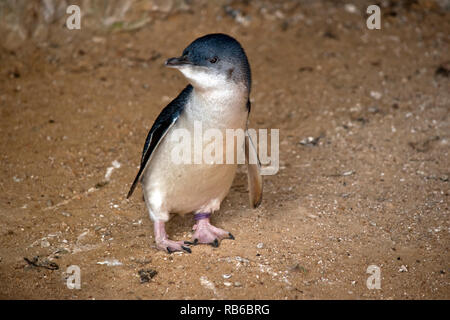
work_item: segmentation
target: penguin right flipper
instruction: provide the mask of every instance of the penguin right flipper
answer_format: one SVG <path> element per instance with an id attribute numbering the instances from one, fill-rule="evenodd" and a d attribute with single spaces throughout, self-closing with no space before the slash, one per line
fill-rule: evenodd
<path id="1" fill-rule="evenodd" d="M 193 88 L 191 85 L 188 85 L 179 95 L 162 110 L 149 131 L 143 150 L 140 168 L 127 195 L 127 199 L 132 195 L 148 163 L 150 163 L 151 157 L 154 152 L 169 130 L 175 123 L 184 109 Z"/>
<path id="2" fill-rule="evenodd" d="M 245 140 L 245 152 L 247 168 L 248 182 L 249 196 L 250 204 L 253 208 L 257 208 L 260 204 L 262 200 L 263 188 L 263 182 L 262 177 L 260 173 L 260 166 L 261 166 L 256 149 L 252 141 L 250 136 L 247 130 Z"/>

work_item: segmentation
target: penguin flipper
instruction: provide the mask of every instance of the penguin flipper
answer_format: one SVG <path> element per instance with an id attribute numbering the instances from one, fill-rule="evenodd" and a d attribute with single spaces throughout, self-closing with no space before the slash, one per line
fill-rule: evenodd
<path id="1" fill-rule="evenodd" d="M 262 200 L 263 188 L 263 182 L 262 177 L 260 173 L 260 163 L 256 149 L 252 141 L 250 136 L 247 130 L 245 140 L 245 152 L 247 168 L 248 182 L 249 196 L 250 204 L 253 208 L 257 208 L 260 204 Z"/>
<path id="2" fill-rule="evenodd" d="M 153 153 L 171 128 L 176 122 L 182 112 L 190 94 L 191 94 L 193 87 L 189 84 L 179 95 L 162 110 L 152 126 L 147 136 L 142 155 L 140 168 L 127 195 L 127 199 L 132 195 L 146 167 L 150 162 Z"/>

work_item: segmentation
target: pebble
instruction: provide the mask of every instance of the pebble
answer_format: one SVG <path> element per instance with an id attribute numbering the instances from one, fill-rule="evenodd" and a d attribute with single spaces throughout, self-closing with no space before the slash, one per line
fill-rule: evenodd
<path id="1" fill-rule="evenodd" d="M 377 100 L 381 99 L 382 95 L 380 92 L 375 91 L 371 91 L 370 94 L 371 97 Z"/>
<path id="2" fill-rule="evenodd" d="M 319 140 L 320 140 L 321 136 L 320 136 L 316 138 L 310 136 L 310 137 L 305 138 L 300 141 L 299 143 L 304 146 L 315 146 L 317 145 Z"/>
<path id="3" fill-rule="evenodd" d="M 403 265 L 402 265 L 398 271 L 399 272 L 408 272 L 407 266 Z"/>
<path id="4" fill-rule="evenodd" d="M 97 264 L 101 265 L 114 266 L 118 266 L 122 265 L 122 263 L 116 259 L 111 259 L 113 260 L 108 260 L 97 262 Z"/>
<path id="5" fill-rule="evenodd" d="M 106 39 L 102 37 L 98 37 L 96 36 L 92 38 L 92 42 L 97 43 L 105 43 L 106 41 Z"/>
<path id="6" fill-rule="evenodd" d="M 49 241 L 45 240 L 47 239 L 42 239 L 44 240 L 41 240 L 41 247 L 44 248 L 49 247 L 50 245 Z"/>
<path id="7" fill-rule="evenodd" d="M 138 271 L 139 277 L 140 275 L 140 282 L 143 283 L 149 282 L 152 278 L 156 276 L 158 272 L 156 270 L 150 269 L 142 269 Z"/>
<path id="8" fill-rule="evenodd" d="M 264 246 L 264 244 L 262 243 L 258 243 L 257 246 L 258 249 L 262 249 Z"/>
<path id="9" fill-rule="evenodd" d="M 377 113 L 379 112 L 379 108 L 375 106 L 370 107 L 368 108 L 368 112 L 373 113 Z"/>
<path id="10" fill-rule="evenodd" d="M 348 3 L 349 4 L 345 4 L 344 8 L 346 9 L 344 10 L 350 13 L 358 13 L 358 9 L 357 8 L 354 4 Z"/>

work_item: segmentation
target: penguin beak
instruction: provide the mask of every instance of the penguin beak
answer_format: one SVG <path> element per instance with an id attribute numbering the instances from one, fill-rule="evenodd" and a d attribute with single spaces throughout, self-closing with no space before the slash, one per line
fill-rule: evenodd
<path id="1" fill-rule="evenodd" d="M 187 56 L 183 56 L 181 57 L 176 57 L 168 59 L 165 63 L 166 66 L 176 68 L 185 65 L 192 65 L 192 62 L 188 60 Z"/>

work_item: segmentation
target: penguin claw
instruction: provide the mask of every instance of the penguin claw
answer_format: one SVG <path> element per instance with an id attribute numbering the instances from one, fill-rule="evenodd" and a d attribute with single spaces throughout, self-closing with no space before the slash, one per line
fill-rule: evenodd
<path id="1" fill-rule="evenodd" d="M 190 245 L 197 245 L 198 243 L 198 239 L 194 239 L 193 241 L 184 241 L 185 244 Z"/>
<path id="2" fill-rule="evenodd" d="M 210 245 L 216 248 L 219 247 L 219 243 L 218 239 L 216 239 L 211 243 L 210 244 Z"/>
<path id="3" fill-rule="evenodd" d="M 234 236 L 229 232 L 216 227 L 212 225 L 208 222 L 199 221 L 196 225 L 195 230 L 193 237 L 193 244 L 196 245 L 201 243 L 204 244 L 208 244 L 215 248 L 219 247 L 221 240 L 225 239 L 229 239 L 234 240 Z"/>
<path id="4" fill-rule="evenodd" d="M 184 250 L 189 253 L 192 253 L 192 250 L 190 248 L 183 246 L 181 246 L 183 250 Z"/>
<path id="5" fill-rule="evenodd" d="M 184 252 L 191 253 L 191 249 L 185 246 L 184 245 L 184 241 L 173 241 L 169 239 L 165 238 L 166 239 L 161 239 L 156 241 L 156 245 L 157 249 L 167 252 L 169 254 L 171 254 L 178 251 Z"/>

